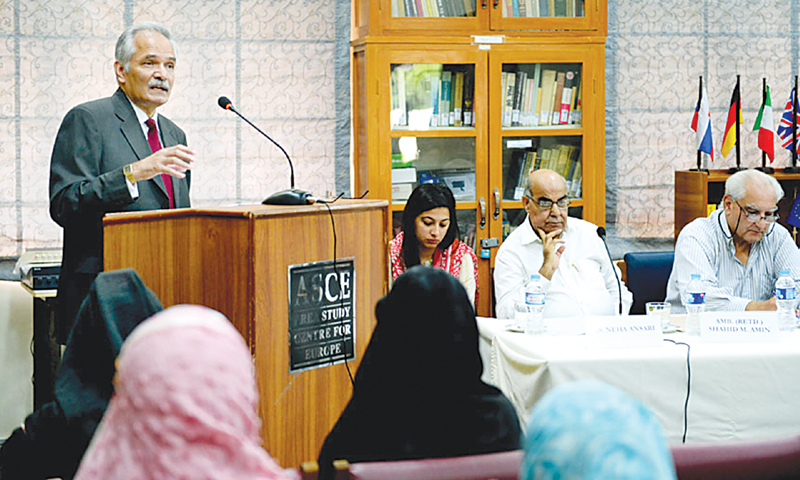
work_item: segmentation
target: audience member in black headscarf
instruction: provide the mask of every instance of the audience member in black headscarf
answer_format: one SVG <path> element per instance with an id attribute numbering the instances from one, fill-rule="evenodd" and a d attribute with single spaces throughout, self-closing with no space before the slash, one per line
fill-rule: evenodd
<path id="1" fill-rule="evenodd" d="M 88 295 L 80 307 L 76 322 L 69 336 L 62 361 L 55 380 L 54 401 L 45 405 L 27 417 L 22 427 L 16 429 L 0 448 L 0 475 L 3 480 L 61 478 L 66 480 L 72 478 L 112 396 L 115 361 L 124 340 L 137 325 L 163 308 L 160 301 L 133 270 L 122 270 L 100 274 L 95 280 Z"/>
<path id="2" fill-rule="evenodd" d="M 453 276 L 442 270 L 417 265 L 398 277 L 390 293 L 378 302 L 376 309 L 377 324 L 356 376 L 353 396 L 322 447 L 318 461 L 322 478 L 332 478 L 332 460 L 345 459 L 352 462 L 395 460 L 459 456 L 504 451 L 521 448 L 521 430 L 518 418 L 510 402 L 500 391 L 481 380 L 483 366 L 478 350 L 478 333 L 474 311 L 464 288 Z"/>

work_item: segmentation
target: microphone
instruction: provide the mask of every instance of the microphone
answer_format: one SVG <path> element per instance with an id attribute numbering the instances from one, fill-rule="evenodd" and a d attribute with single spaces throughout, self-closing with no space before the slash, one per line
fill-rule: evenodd
<path id="1" fill-rule="evenodd" d="M 234 108 L 231 101 L 225 95 L 218 98 L 218 105 L 225 110 L 229 110 L 233 112 L 271 142 L 281 150 L 285 156 L 289 164 L 290 170 L 290 189 L 281 191 L 271 195 L 262 201 L 262 204 L 277 205 L 302 205 L 315 203 L 316 199 L 308 192 L 295 189 L 294 172 L 292 161 L 284 148 L 250 121 Z"/>
<path id="2" fill-rule="evenodd" d="M 617 281 L 618 287 L 618 292 L 619 300 L 618 307 L 619 315 L 622 315 L 623 305 L 621 295 L 621 283 L 612 259 L 606 240 L 606 233 L 605 228 L 601 226 L 597 228 L 597 234 L 603 242 L 609 258 L 611 264 L 611 268 Z"/>

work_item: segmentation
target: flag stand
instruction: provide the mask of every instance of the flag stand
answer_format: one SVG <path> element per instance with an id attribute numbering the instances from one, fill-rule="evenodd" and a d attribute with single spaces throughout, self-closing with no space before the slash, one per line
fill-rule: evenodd
<path id="1" fill-rule="evenodd" d="M 692 168 L 688 171 L 704 172 L 708 173 L 708 169 L 702 168 L 702 152 L 698 147 L 697 152 L 697 168 Z M 701 75 L 699 78 L 699 95 L 698 106 L 702 100 L 703 84 L 703 78 Z"/>
<path id="2" fill-rule="evenodd" d="M 774 174 L 775 171 L 774 168 L 766 166 L 767 154 L 765 151 L 762 151 L 762 166 L 755 169 L 768 174 Z M 766 79 L 765 76 L 762 80 L 762 106 L 766 101 Z"/>
<path id="3" fill-rule="evenodd" d="M 800 168 L 797 167 L 797 108 L 798 96 L 797 92 L 798 80 L 797 74 L 795 77 L 794 97 L 792 100 L 792 151 L 791 149 L 792 166 L 784 169 L 784 173 L 800 173 Z"/>
<path id="4" fill-rule="evenodd" d="M 740 145 L 741 142 L 740 129 L 741 95 L 740 82 L 740 75 L 737 75 L 736 89 L 738 90 L 739 94 L 736 99 L 735 114 L 735 123 L 736 141 L 735 145 L 736 161 L 736 166 L 728 169 L 727 173 L 732 174 L 745 169 L 741 168 Z"/>

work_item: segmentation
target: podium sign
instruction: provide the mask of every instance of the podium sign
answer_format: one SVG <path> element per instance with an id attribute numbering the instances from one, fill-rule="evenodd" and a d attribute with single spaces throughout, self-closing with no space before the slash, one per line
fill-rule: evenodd
<path id="1" fill-rule="evenodd" d="M 295 373 L 355 359 L 355 327 L 354 323 L 355 285 L 354 258 L 341 260 L 317 262 L 288 266 L 289 280 L 289 338 L 290 360 L 289 373 Z"/>

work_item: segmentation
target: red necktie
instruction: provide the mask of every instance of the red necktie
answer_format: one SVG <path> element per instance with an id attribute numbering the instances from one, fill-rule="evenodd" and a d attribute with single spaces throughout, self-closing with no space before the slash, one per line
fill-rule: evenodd
<path id="1" fill-rule="evenodd" d="M 151 117 L 145 123 L 149 129 L 148 132 L 147 138 L 152 154 L 158 151 L 162 148 L 155 122 Z M 172 182 L 172 177 L 166 174 L 161 174 L 162 181 L 163 181 L 168 194 L 170 209 L 175 208 L 174 197 Z"/>

